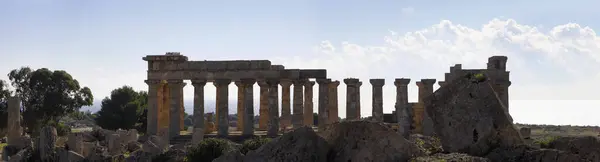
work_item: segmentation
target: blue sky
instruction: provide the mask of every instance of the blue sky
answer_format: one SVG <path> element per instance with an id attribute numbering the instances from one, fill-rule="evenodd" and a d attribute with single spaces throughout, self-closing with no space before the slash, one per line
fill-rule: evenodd
<path id="1" fill-rule="evenodd" d="M 267 59 L 290 68 L 326 68 L 331 78 L 338 80 L 348 77 L 358 77 L 365 83 L 362 87 L 363 115 L 371 115 L 369 78 L 385 78 L 387 82 L 384 91 L 384 112 L 391 112 L 394 104 L 393 78 L 412 77 L 409 100 L 416 101 L 417 90 L 414 81 L 423 78 L 442 79 L 449 66 L 461 62 L 465 68 L 484 68 L 487 57 L 494 55 L 508 55 L 513 84 L 510 89 L 511 113 L 517 122 L 556 124 L 599 125 L 600 119 L 593 115 L 599 113 L 600 95 L 594 93 L 600 90 L 600 39 L 595 31 L 600 31 L 600 24 L 597 20 L 599 1 L 585 0 L 557 1 L 493 1 L 489 0 L 469 1 L 399 1 L 395 0 L 369 1 L 358 0 L 248 1 L 229 1 L 217 2 L 188 0 L 184 1 L 133 0 L 127 1 L 5 0 L 0 2 L 0 74 L 7 74 L 10 70 L 23 66 L 67 70 L 83 85 L 91 88 L 98 102 L 113 89 L 126 84 L 140 90 L 148 89 L 144 83 L 146 66 L 141 57 L 173 51 L 180 52 L 193 60 Z M 340 116 L 345 117 L 345 95 L 340 95 Z M 207 100 L 214 99 L 214 88 L 209 84 L 206 91 Z M 191 85 L 185 88 L 186 100 L 191 100 L 193 92 Z M 231 84 L 230 100 L 236 99 L 235 86 Z M 345 85 L 341 84 L 339 94 L 345 94 Z M 5 75 L 0 75 L 0 79 L 8 80 Z M 185 109 L 191 113 L 192 107 Z"/>

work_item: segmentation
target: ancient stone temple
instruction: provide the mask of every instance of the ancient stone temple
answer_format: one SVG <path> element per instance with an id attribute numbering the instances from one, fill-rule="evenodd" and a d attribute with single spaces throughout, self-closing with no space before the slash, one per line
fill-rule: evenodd
<path id="1" fill-rule="evenodd" d="M 228 88 L 232 82 L 237 82 L 238 90 L 238 110 L 239 114 L 238 127 L 249 135 L 254 131 L 254 125 L 245 123 L 252 121 L 253 117 L 253 104 L 245 104 L 246 100 L 251 103 L 251 99 L 245 99 L 245 95 L 252 95 L 252 88 L 245 87 L 251 87 L 258 82 L 261 88 L 261 103 L 260 122 L 276 124 L 278 129 L 281 122 L 288 127 L 293 123 L 301 123 L 301 121 L 291 121 L 305 119 L 297 117 L 292 119 L 290 100 L 290 87 L 292 83 L 300 88 L 294 88 L 295 94 L 301 94 L 302 89 L 310 79 L 327 79 L 326 70 L 318 69 L 286 69 L 281 65 L 273 65 L 267 60 L 243 60 L 221 61 L 188 61 L 187 57 L 175 52 L 169 52 L 164 55 L 149 55 L 143 58 L 148 64 L 148 78 L 145 82 L 149 85 L 148 112 L 148 134 L 157 134 L 161 128 L 167 128 L 169 137 L 178 136 L 182 129 L 183 115 L 183 96 L 184 80 L 190 80 L 194 89 L 194 128 L 203 129 L 204 125 L 203 117 L 204 111 L 204 86 L 211 81 L 217 90 L 216 99 L 216 111 L 217 117 L 215 122 L 217 126 L 217 134 L 226 137 L 229 133 L 229 113 Z M 273 110 L 271 107 L 279 108 L 279 101 L 269 102 L 269 98 L 278 97 L 277 92 L 273 93 L 268 92 L 275 89 L 270 87 L 284 85 L 282 106 L 284 106 L 282 121 L 278 121 L 279 116 L 272 116 L 278 113 L 278 109 Z M 295 112 L 301 112 L 297 110 L 306 106 L 299 101 L 295 101 Z M 264 92 L 261 82 L 270 81 L 265 86 Z M 269 113 L 261 113 L 265 108 Z M 277 121 L 269 121 L 269 119 L 277 119 Z M 268 104 L 263 108 L 264 103 Z"/>
<path id="2" fill-rule="evenodd" d="M 278 136 L 282 130 L 304 126 L 314 126 L 314 121 L 318 122 L 317 127 L 321 130 L 328 125 L 339 121 L 339 104 L 338 95 L 346 95 L 345 110 L 347 120 L 361 120 L 361 100 L 360 91 L 363 82 L 357 78 L 344 78 L 339 81 L 328 78 L 326 70 L 322 69 L 287 69 L 282 65 L 272 65 L 270 60 L 189 61 L 187 57 L 175 52 L 169 52 L 164 55 L 149 55 L 143 58 L 148 64 L 147 78 L 145 82 L 149 85 L 147 133 L 154 135 L 161 133 L 170 138 L 178 136 L 183 128 L 183 89 L 186 85 L 185 80 L 191 80 L 191 85 L 194 89 L 194 123 L 193 140 L 201 140 L 204 133 L 216 131 L 218 136 L 229 136 L 230 122 L 237 122 L 237 131 L 241 131 L 243 136 L 253 136 L 256 129 L 266 131 L 268 136 Z M 394 105 L 384 105 L 385 79 L 369 79 L 368 85 L 372 90 L 372 120 L 382 122 L 386 119 L 393 118 L 393 122 L 399 123 L 400 127 L 398 131 L 406 137 L 411 133 L 420 133 L 431 136 L 434 131 L 431 119 L 425 112 L 428 108 L 424 105 L 423 100 L 434 93 L 434 86 L 437 79 L 424 79 L 416 80 L 414 84 L 418 87 L 418 102 L 408 102 L 408 88 L 412 79 L 406 78 L 397 78 L 387 86 L 396 86 L 396 100 Z M 489 78 L 495 91 L 508 112 L 508 101 L 509 73 L 506 69 L 507 58 L 503 56 L 494 56 L 489 58 L 487 69 L 462 69 L 460 64 L 451 67 L 450 72 L 445 74 L 444 81 L 437 82 L 441 86 L 449 85 L 456 78 L 468 73 L 475 74 L 484 74 Z M 216 119 L 205 122 L 204 89 L 206 85 L 216 86 Z M 229 121 L 229 87 L 234 84 L 237 88 L 237 121 Z M 384 117 L 383 111 L 385 107 L 393 107 L 395 113 L 391 116 Z M 253 100 L 255 95 L 260 98 L 259 111 L 255 113 Z M 345 83 L 346 94 L 338 94 L 338 88 L 341 82 Z M 260 93 L 254 95 L 253 88 L 256 83 L 260 89 Z M 254 115 L 259 115 L 258 128 L 254 126 Z M 318 121 L 314 119 L 313 113 L 316 109 Z M 318 93 L 318 98 L 314 99 L 314 93 Z M 211 124 L 211 128 L 204 128 Z"/>

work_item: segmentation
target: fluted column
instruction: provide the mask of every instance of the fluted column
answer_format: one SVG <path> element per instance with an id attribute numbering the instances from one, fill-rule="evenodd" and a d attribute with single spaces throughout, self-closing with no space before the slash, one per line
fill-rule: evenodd
<path id="1" fill-rule="evenodd" d="M 303 99 L 304 101 L 303 88 L 306 81 L 304 80 L 294 80 L 293 83 L 293 109 L 292 122 L 293 128 L 298 128 L 302 126 L 303 124 L 304 104 Z"/>
<path id="2" fill-rule="evenodd" d="M 356 120 L 360 119 L 359 113 L 358 115 L 357 112 L 358 106 L 357 95 L 358 91 L 357 89 L 359 81 L 358 79 L 354 78 L 348 78 L 344 79 L 344 83 L 345 83 L 347 88 L 346 93 L 347 91 L 346 98 L 346 119 L 349 120 Z"/>
<path id="3" fill-rule="evenodd" d="M 332 81 L 329 79 L 317 79 L 317 83 L 319 84 L 319 89 L 318 110 L 318 130 L 321 131 L 324 129 L 327 124 L 329 115 L 328 114 L 328 101 L 329 83 Z"/>
<path id="4" fill-rule="evenodd" d="M 329 87 L 329 111 L 328 116 L 329 114 L 328 120 L 329 118 L 329 124 L 334 123 L 339 121 L 338 106 L 338 87 L 340 83 L 338 80 L 330 82 Z"/>
<path id="5" fill-rule="evenodd" d="M 422 129 L 423 135 L 430 136 L 432 136 L 434 132 L 433 126 L 433 122 L 432 120 L 427 113 L 427 107 L 425 107 L 424 103 L 424 99 L 430 95 L 433 94 L 433 86 L 436 82 L 436 80 L 434 79 L 421 79 L 419 88 L 419 98 L 420 108 L 422 108 Z"/>
<path id="6" fill-rule="evenodd" d="M 159 104 L 158 97 L 158 89 L 160 86 L 161 80 L 145 80 L 145 83 L 149 86 L 148 90 L 147 113 L 147 134 L 152 135 L 156 135 L 158 131 L 158 102 Z"/>
<path id="7" fill-rule="evenodd" d="M 260 87 L 260 92 L 259 119 L 259 130 L 267 130 L 267 127 L 269 119 L 268 97 L 269 95 L 269 88 L 266 82 L 264 81 L 259 81 L 258 84 Z"/>
<path id="8" fill-rule="evenodd" d="M 242 79 L 241 81 L 243 85 L 244 89 L 244 96 L 243 100 L 244 106 L 244 124 L 242 134 L 244 136 L 249 136 L 254 135 L 254 117 L 253 90 L 253 86 L 256 81 L 255 79 Z"/>
<path id="9" fill-rule="evenodd" d="M 193 115 L 194 129 L 193 127 L 192 142 L 193 144 L 197 144 L 203 139 L 205 127 L 204 118 L 204 87 L 208 81 L 204 80 L 192 80 L 192 85 L 194 88 L 194 98 Z"/>
<path id="10" fill-rule="evenodd" d="M 179 115 L 180 115 L 179 122 L 180 126 L 179 124 L 180 131 L 186 130 L 184 124 L 185 111 L 184 106 L 184 97 L 183 89 L 180 91 L 179 92 L 181 97 L 179 99 L 180 104 L 180 108 Z M 183 87 L 184 87 L 188 84 L 184 82 L 182 86 Z"/>
<path id="11" fill-rule="evenodd" d="M 372 86 L 372 115 L 374 120 L 378 122 L 383 122 L 383 92 L 382 87 L 383 87 L 385 83 L 385 79 L 370 79 L 370 82 Z"/>
<path id="12" fill-rule="evenodd" d="M 398 132 L 406 138 L 408 139 L 408 138 L 410 134 L 410 126 L 412 123 L 410 112 L 408 109 L 408 87 L 407 87 L 410 82 L 410 79 L 406 78 L 398 78 L 400 79 L 395 79 L 394 83 L 396 87 L 396 102 L 395 104 L 396 118 L 399 124 L 399 128 Z"/>
<path id="13" fill-rule="evenodd" d="M 242 81 L 235 81 L 235 85 L 236 85 L 238 90 L 237 101 L 237 129 L 238 131 L 242 131 L 243 130 L 244 122 L 244 98 L 244 87 L 241 82 Z"/>
<path id="14" fill-rule="evenodd" d="M 229 116 L 228 101 L 228 87 L 232 80 L 228 79 L 217 79 L 212 83 L 215 85 L 217 94 L 216 97 L 216 108 L 218 121 L 217 122 L 217 136 L 221 137 L 225 137 L 228 136 L 229 130 L 229 119 L 228 114 Z"/>
<path id="15" fill-rule="evenodd" d="M 358 119 L 362 118 L 361 117 L 361 93 L 360 93 L 361 91 L 362 81 L 359 81 L 357 85 L 356 95 L 357 109 L 356 109 L 357 111 Z"/>
<path id="16" fill-rule="evenodd" d="M 281 95 L 281 123 L 280 123 L 282 128 L 290 127 L 291 123 L 291 107 L 290 88 L 291 84 L 292 86 L 292 81 L 288 79 L 283 79 L 279 81 L 282 88 Z"/>
<path id="17" fill-rule="evenodd" d="M 279 109 L 278 102 L 278 88 L 279 80 L 273 79 L 267 80 L 267 82 L 269 88 L 268 104 L 269 110 L 269 120 L 267 128 L 267 136 L 271 137 L 275 137 L 278 135 L 279 131 L 279 126 L 280 122 L 279 117 L 279 112 L 278 107 Z"/>
<path id="18" fill-rule="evenodd" d="M 169 137 L 172 138 L 176 136 L 180 135 L 180 119 L 181 103 L 180 99 L 183 97 L 181 91 L 183 91 L 183 87 L 185 86 L 183 80 L 168 80 L 169 95 L 170 97 L 169 101 L 170 101 L 169 113 L 173 115 L 170 115 L 170 117 L 169 122 L 170 120 L 169 129 Z"/>
<path id="19" fill-rule="evenodd" d="M 307 81 L 305 84 L 305 88 L 304 95 L 305 99 L 304 102 L 304 106 L 303 117 L 304 121 L 303 121 L 305 126 L 312 126 L 314 125 L 313 106 L 313 87 L 315 84 L 315 82 L 313 81 Z"/>

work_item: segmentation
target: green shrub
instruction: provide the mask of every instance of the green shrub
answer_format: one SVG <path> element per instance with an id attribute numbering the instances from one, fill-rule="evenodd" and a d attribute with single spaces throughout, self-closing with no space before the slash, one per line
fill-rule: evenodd
<path id="1" fill-rule="evenodd" d="M 46 124 L 48 125 L 56 128 L 57 134 L 59 136 L 64 136 L 68 135 L 71 131 L 71 128 L 63 123 L 61 122 L 50 121 Z"/>
<path id="2" fill-rule="evenodd" d="M 232 150 L 234 148 L 233 147 L 227 140 L 214 138 L 209 138 L 202 140 L 198 145 L 191 147 L 188 149 L 186 157 L 188 161 L 212 161 L 212 160 L 217 158 L 228 151 Z"/>
<path id="3" fill-rule="evenodd" d="M 247 152 L 251 150 L 255 150 L 266 143 L 270 142 L 271 140 L 271 138 L 266 138 L 256 137 L 258 138 L 254 138 L 244 141 L 241 147 L 240 151 L 242 154 L 246 154 Z"/>
<path id="4" fill-rule="evenodd" d="M 542 148 L 548 148 L 552 147 L 550 146 L 552 142 L 559 138 L 558 136 L 549 136 L 542 138 L 533 142 L 536 144 L 540 144 L 538 145 Z"/>

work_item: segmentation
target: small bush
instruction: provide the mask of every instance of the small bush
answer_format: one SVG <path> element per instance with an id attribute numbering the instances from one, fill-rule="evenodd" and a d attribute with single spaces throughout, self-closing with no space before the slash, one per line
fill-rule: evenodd
<path id="1" fill-rule="evenodd" d="M 71 132 L 71 128 L 63 123 L 61 122 L 50 121 L 46 124 L 53 127 L 55 127 L 58 136 L 63 136 L 67 135 Z"/>
<path id="2" fill-rule="evenodd" d="M 227 152 L 233 149 L 233 147 L 227 140 L 214 138 L 208 138 L 203 140 L 197 145 L 189 148 L 186 157 L 188 161 L 212 161 L 212 160 L 217 158 Z"/>
<path id="3" fill-rule="evenodd" d="M 254 138 L 244 141 L 241 147 L 240 151 L 242 154 L 246 154 L 247 152 L 251 150 L 255 150 L 262 146 L 263 145 L 271 141 L 273 139 L 269 138 L 265 138 L 257 137 L 258 138 Z"/>
<path id="4" fill-rule="evenodd" d="M 552 147 L 550 146 L 552 142 L 559 138 L 558 136 L 549 136 L 542 138 L 533 142 L 536 144 L 540 144 L 538 145 L 542 148 L 548 148 Z"/>

